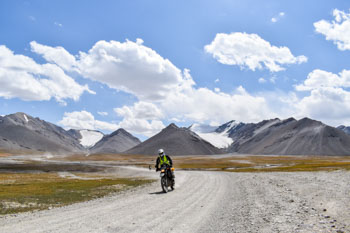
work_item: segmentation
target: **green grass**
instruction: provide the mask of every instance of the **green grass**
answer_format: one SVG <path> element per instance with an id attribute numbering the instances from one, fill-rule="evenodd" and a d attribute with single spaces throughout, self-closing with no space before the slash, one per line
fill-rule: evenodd
<path id="1" fill-rule="evenodd" d="M 9 214 L 27 211 L 47 209 L 51 207 L 57 207 L 102 197 L 110 194 L 141 185 L 147 184 L 154 181 L 150 180 L 123 178 L 99 178 L 86 180 L 61 178 L 56 173 L 46 173 L 30 174 L 26 173 L 18 174 L 2 173 L 0 176 L 0 215 Z"/>

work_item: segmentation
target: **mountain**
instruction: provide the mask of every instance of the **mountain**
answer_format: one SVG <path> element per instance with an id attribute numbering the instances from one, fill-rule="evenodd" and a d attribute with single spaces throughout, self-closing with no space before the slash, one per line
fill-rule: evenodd
<path id="1" fill-rule="evenodd" d="M 219 154 L 223 152 L 202 138 L 198 135 L 187 128 L 178 128 L 175 124 L 171 124 L 159 133 L 140 144 L 131 149 L 123 153 L 128 154 L 135 154 L 156 155 L 159 148 L 165 149 L 166 154 L 173 155 L 206 155 Z"/>
<path id="2" fill-rule="evenodd" d="M 71 129 L 67 131 L 71 136 L 76 138 L 80 143 L 83 147 L 87 148 L 91 148 L 92 147 L 99 141 L 103 138 L 104 135 L 101 131 L 82 129 L 84 130 L 82 130 Z"/>
<path id="3" fill-rule="evenodd" d="M 83 153 L 85 150 L 80 144 L 78 140 L 62 128 L 48 122 L 33 117 L 21 112 L 17 113 L 8 115 L 4 117 L 0 116 L 0 148 L 11 151 L 36 152 L 48 152 L 60 154 L 73 153 Z"/>
<path id="4" fill-rule="evenodd" d="M 241 123 L 231 130 L 229 130 L 228 135 L 233 141 L 234 142 L 227 151 L 233 152 L 238 150 L 236 147 L 242 144 L 246 141 L 252 138 L 256 135 L 268 128 L 272 125 L 280 122 L 280 120 L 276 118 L 277 119 L 265 120 L 258 123 L 249 123 L 245 124 Z"/>
<path id="5" fill-rule="evenodd" d="M 113 134 L 106 135 L 91 148 L 90 149 L 90 153 L 96 154 L 99 153 L 118 153 L 123 152 L 141 143 L 141 141 L 123 129 L 119 129 L 112 133 Z"/>
<path id="6" fill-rule="evenodd" d="M 230 133 L 234 131 L 236 129 L 244 125 L 245 124 L 233 121 L 231 121 L 219 126 L 210 126 L 195 124 L 189 127 L 190 130 L 198 134 L 200 137 L 209 142 L 216 147 L 221 149 L 228 148 L 233 142 L 233 138 L 229 137 Z"/>
<path id="7" fill-rule="evenodd" d="M 282 121 L 278 119 L 263 121 L 257 124 L 247 124 L 230 136 L 233 138 L 234 142 L 229 149 L 232 152 L 236 152 L 246 154 L 295 155 L 350 155 L 350 136 L 346 134 L 341 130 L 324 124 L 321 122 L 307 118 L 304 118 L 298 121 L 292 118 L 290 118 Z"/>
<path id="8" fill-rule="evenodd" d="M 348 126 L 340 125 L 342 126 L 338 126 L 337 128 L 343 131 L 347 134 L 350 135 L 350 127 Z"/>

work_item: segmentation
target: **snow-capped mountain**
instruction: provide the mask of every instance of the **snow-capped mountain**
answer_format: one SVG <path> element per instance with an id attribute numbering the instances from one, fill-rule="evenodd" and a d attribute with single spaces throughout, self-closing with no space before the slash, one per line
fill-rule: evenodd
<path id="1" fill-rule="evenodd" d="M 79 141 L 82 146 L 86 148 L 90 148 L 94 146 L 96 143 L 102 139 L 104 135 L 102 132 L 94 130 L 90 130 L 86 129 L 80 130 L 70 129 L 68 132 Z"/>
<path id="2" fill-rule="evenodd" d="M 223 149 L 223 148 L 227 148 L 233 143 L 233 139 L 229 135 L 238 127 L 240 127 L 245 124 L 232 120 L 220 126 L 210 126 L 206 125 L 194 124 L 188 128 L 190 129 L 190 130 L 196 133 L 202 138 L 218 148 Z"/>

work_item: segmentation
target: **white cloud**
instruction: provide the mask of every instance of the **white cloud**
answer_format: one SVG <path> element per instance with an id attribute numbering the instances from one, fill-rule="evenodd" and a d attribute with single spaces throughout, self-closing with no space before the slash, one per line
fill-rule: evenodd
<path id="1" fill-rule="evenodd" d="M 108 112 L 98 112 L 99 115 L 104 116 L 108 116 Z"/>
<path id="2" fill-rule="evenodd" d="M 165 127 L 160 119 L 165 117 L 162 112 L 154 103 L 142 102 L 137 102 L 132 106 L 124 106 L 120 108 L 115 108 L 114 111 L 120 116 L 124 118 L 119 124 L 121 128 L 124 128 L 133 133 L 142 134 L 148 136 L 152 136 L 158 132 Z"/>
<path id="3" fill-rule="evenodd" d="M 350 70 L 344 70 L 338 74 L 336 74 L 318 69 L 316 69 L 308 74 L 307 78 L 303 83 L 296 86 L 296 90 L 301 91 L 309 91 L 322 88 L 335 87 L 335 88 L 340 87 L 344 87 L 349 88 L 350 86 Z"/>
<path id="4" fill-rule="evenodd" d="M 177 88 L 183 81 L 183 75 L 180 69 L 173 65 L 169 60 L 162 57 L 153 50 L 143 45 L 143 41 L 139 38 L 136 42 L 128 41 L 122 43 L 117 41 L 99 41 L 86 53 L 81 52 L 78 63 L 79 70 L 83 76 L 103 83 L 114 89 L 121 90 L 132 94 L 143 100 L 152 100 L 156 101 L 165 97 L 169 91 Z"/>
<path id="5" fill-rule="evenodd" d="M 220 88 L 214 88 L 214 91 L 218 93 L 221 91 Z"/>
<path id="6" fill-rule="evenodd" d="M 350 50 L 350 14 L 344 12 L 337 9 L 336 8 L 333 12 L 334 19 L 330 22 L 326 20 L 321 20 L 314 23 L 315 30 L 319 33 L 324 35 L 326 38 L 326 40 L 331 40 L 337 45 L 338 49 L 343 51 L 346 50 Z"/>
<path id="7" fill-rule="evenodd" d="M 65 112 L 62 120 L 58 122 L 61 125 L 68 129 L 82 129 L 99 130 L 116 131 L 119 127 L 119 125 L 102 121 L 96 120 L 93 115 L 89 112 L 85 111 L 76 111 L 72 112 Z"/>
<path id="8" fill-rule="evenodd" d="M 216 83 L 220 82 L 220 79 L 217 78 L 214 82 Z"/>
<path id="9" fill-rule="evenodd" d="M 242 87 L 238 87 L 232 94 L 227 94 L 218 90 L 214 92 L 206 88 L 199 88 L 199 89 L 191 87 L 180 92 L 174 92 L 169 94 L 167 99 L 160 104 L 160 108 L 165 112 L 167 116 L 171 116 L 176 118 L 203 123 L 213 121 L 214 119 L 218 122 L 225 122 L 233 119 L 241 121 L 257 121 L 265 117 L 270 117 L 270 112 L 268 111 L 268 107 L 264 97 L 260 97 L 251 95 Z"/>
<path id="10" fill-rule="evenodd" d="M 276 23 L 277 22 L 277 18 L 273 17 L 272 19 L 271 17 L 271 21 L 272 23 Z"/>
<path id="11" fill-rule="evenodd" d="M 311 72 L 310 72 L 306 79 L 303 83 L 296 86 L 295 87 L 297 91 L 308 91 L 310 94 L 295 102 L 296 113 L 313 118 L 321 120 L 329 124 L 336 126 L 350 121 L 350 92 L 345 89 L 350 87 L 350 70 L 344 70 L 338 74 L 337 74 L 317 69 Z"/>
<path id="12" fill-rule="evenodd" d="M 80 96 L 86 91 L 92 94 L 94 93 L 89 89 L 87 85 L 82 86 L 64 72 L 61 68 L 54 64 L 39 64 L 29 57 L 22 55 L 17 55 L 5 46 L 1 44 L 0 49 L 0 96 L 9 99 L 14 98 L 18 98 L 29 101 L 34 100 L 40 101 L 54 98 L 61 103 L 65 103 L 65 99 L 72 99 L 76 101 L 79 100 Z"/>
<path id="13" fill-rule="evenodd" d="M 223 64 L 230 65 L 237 65 L 243 68 L 248 68 L 254 71 L 257 69 L 267 69 L 274 73 L 285 69 L 282 65 L 294 64 L 299 64 L 307 61 L 307 57 L 303 56 L 304 55 L 295 57 L 287 47 L 280 47 L 272 46 L 269 42 L 264 40 L 256 34 L 250 34 L 238 32 L 228 34 L 218 33 L 215 38 L 210 44 L 205 46 L 205 51 L 213 55 L 213 57 Z"/>
<path id="14" fill-rule="evenodd" d="M 279 15 L 281 17 L 285 16 L 285 12 L 280 12 Z"/>
<path id="15" fill-rule="evenodd" d="M 55 63 L 63 69 L 67 71 L 72 71 L 76 65 L 76 60 L 74 56 L 72 55 L 62 47 L 58 46 L 59 47 L 52 47 L 40 44 L 35 41 L 31 41 L 33 42 L 30 42 L 31 50 L 33 52 L 43 56 L 43 58 L 47 61 L 51 63 Z"/>
<path id="16" fill-rule="evenodd" d="M 321 120 L 329 124 L 337 126 L 337 125 L 344 124 L 344 122 L 350 122 L 350 92 L 347 91 L 341 88 L 328 87 L 325 87 L 312 90 L 309 96 L 304 97 L 297 105 L 298 111 L 303 115 L 308 116 L 312 118 Z"/>
<path id="17" fill-rule="evenodd" d="M 124 106 L 120 108 L 116 108 L 114 109 L 116 113 L 120 116 L 128 118 L 146 119 L 149 120 L 160 119 L 164 117 L 164 115 L 161 111 L 155 104 L 141 101 L 142 102 L 136 102 L 133 106 L 129 107 L 130 106 Z"/>
<path id="18" fill-rule="evenodd" d="M 262 77 L 260 78 L 259 78 L 258 82 L 261 83 L 266 83 L 266 80 Z"/>

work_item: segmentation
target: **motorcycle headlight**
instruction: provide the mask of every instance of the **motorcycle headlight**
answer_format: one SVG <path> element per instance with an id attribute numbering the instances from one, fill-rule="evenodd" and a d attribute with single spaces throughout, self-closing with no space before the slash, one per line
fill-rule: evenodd
<path id="1" fill-rule="evenodd" d="M 162 173 L 166 171 L 164 170 L 163 168 L 161 171 Z"/>
<path id="2" fill-rule="evenodd" d="M 171 171 L 174 171 L 175 169 L 176 168 L 171 168 Z"/>

